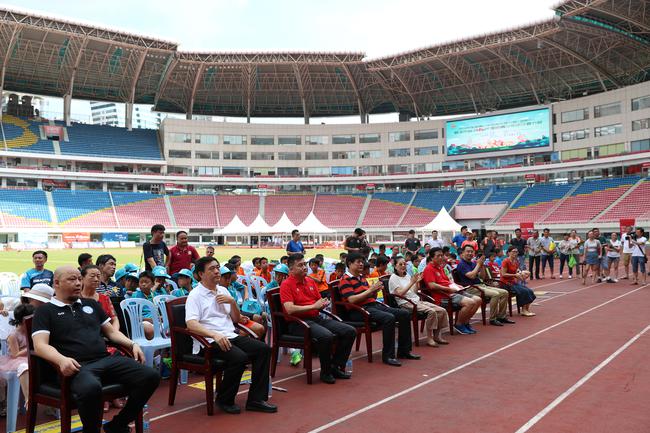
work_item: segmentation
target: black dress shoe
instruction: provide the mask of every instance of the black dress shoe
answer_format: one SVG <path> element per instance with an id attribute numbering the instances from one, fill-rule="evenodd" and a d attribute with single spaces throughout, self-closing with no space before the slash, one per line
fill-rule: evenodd
<path id="1" fill-rule="evenodd" d="M 391 366 L 395 366 L 398 367 L 402 365 L 397 359 L 393 358 L 383 359 L 383 363 Z"/>
<path id="2" fill-rule="evenodd" d="M 404 354 L 398 354 L 398 358 L 412 360 L 417 360 L 421 359 L 421 356 L 416 354 L 410 353 L 411 352 Z"/>
<path id="3" fill-rule="evenodd" d="M 278 409 L 277 410 L 277 406 L 276 406 L 265 401 L 249 401 L 246 405 L 246 411 L 255 411 L 267 413 L 276 413 Z"/>
<path id="4" fill-rule="evenodd" d="M 489 321 L 490 325 L 497 326 L 505 326 L 499 320 L 495 319 Z"/>
<path id="5" fill-rule="evenodd" d="M 507 324 L 513 324 L 517 323 L 507 318 L 500 318 L 498 319 L 497 319 L 500 323 Z"/>
<path id="6" fill-rule="evenodd" d="M 349 379 L 351 378 L 351 374 L 347 373 L 341 369 L 337 367 L 333 367 L 332 370 L 332 376 L 337 379 Z"/>
<path id="7" fill-rule="evenodd" d="M 230 405 L 217 402 L 218 407 L 224 412 L 230 414 L 240 414 L 241 410 L 239 406 L 235 404 Z"/>
<path id="8" fill-rule="evenodd" d="M 336 381 L 335 377 L 331 374 L 327 373 L 328 374 L 321 374 L 320 377 L 321 382 L 327 383 L 328 384 L 332 384 L 336 383 Z"/>

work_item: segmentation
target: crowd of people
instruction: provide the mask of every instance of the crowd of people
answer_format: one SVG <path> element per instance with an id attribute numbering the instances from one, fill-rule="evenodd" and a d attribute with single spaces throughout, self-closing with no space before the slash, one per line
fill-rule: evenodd
<path id="1" fill-rule="evenodd" d="M 646 237 L 642 228 L 628 227 L 619 239 L 617 232 L 604 237 L 596 227 L 588 232 L 583 240 L 574 229 L 556 242 L 548 229 L 534 230 L 527 239 L 518 228 L 507 245 L 496 231 L 490 231 L 480 240 L 466 226 L 448 242 L 435 231 L 421 241 L 411 229 L 403 244 L 371 246 L 363 229 L 358 228 L 346 239 L 338 261 L 326 260 L 320 253 L 308 259 L 298 230 L 293 230 L 284 255 L 274 264 L 266 257 L 254 257 L 251 270 L 244 267 L 238 254 L 221 263 L 215 255 L 215 248 L 209 245 L 202 257 L 188 241 L 187 232 L 176 232 L 176 244 L 169 249 L 164 241 L 165 227 L 157 224 L 151 228 L 151 239 L 143 245 L 144 270 L 130 262 L 119 268 L 114 255 L 80 253 L 77 267 L 63 266 L 51 271 L 46 268 L 48 253 L 40 250 L 32 253 L 33 267 L 25 272 L 21 281 L 22 303 L 13 312 L 14 333 L 8 339 L 9 352 L 0 369 L 16 369 L 24 395 L 28 398 L 26 317 L 33 315 L 32 336 L 36 354 L 57 365 L 63 375 L 72 377 L 71 387 L 85 431 L 99 431 L 99 405 L 102 383 L 122 383 L 130 391 L 125 402 L 112 402 L 122 410 L 103 429 L 107 432 L 124 432 L 159 384 L 159 372 L 140 363 L 145 359 L 141 349 L 125 335 L 113 306 L 113 299 L 138 298 L 151 301 L 160 294 L 186 298 L 186 322 L 189 330 L 205 338 L 211 344 L 208 348 L 194 341 L 193 354 L 202 355 L 208 350 L 227 364 L 215 401 L 225 413 L 236 414 L 242 410 L 235 402 L 244 368 L 251 362 L 252 379 L 245 410 L 274 413 L 278 407 L 268 402 L 271 349 L 264 339 L 269 323 L 268 294 L 278 292 L 284 313 L 307 322 L 321 362 L 320 381 L 329 384 L 352 378 L 346 368 L 357 333 L 353 323 L 363 322 L 365 312 L 383 333 L 382 362 L 398 368 L 404 361 L 419 360 L 421 356 L 412 352 L 411 314 L 414 309 L 425 314 L 426 344 L 436 348 L 450 343 L 443 335 L 449 326 L 449 311 L 458 311 L 453 330 L 462 335 L 478 333 L 471 321 L 485 301 L 489 306 L 489 324 L 498 327 L 515 324 L 507 315 L 511 296 L 516 298 L 522 317 L 536 316 L 530 309 L 536 296 L 528 284 L 528 280 L 563 278 L 565 268 L 568 278 L 614 283 L 626 278 L 634 284 L 646 284 Z M 333 291 L 351 307 L 344 310 L 343 323 L 329 316 Z M 144 309 L 143 326 L 147 338 L 153 338 L 153 313 Z M 106 345 L 106 341 L 130 347 L 135 359 L 126 358 Z M 290 320 L 287 332 L 301 337 L 305 330 Z M 295 349 L 290 363 L 299 364 L 302 353 Z M 249 329 L 257 339 L 238 329 L 236 323 Z M 385 303 L 385 296 L 394 297 L 394 303 Z M 554 273 L 556 258 L 559 262 L 559 274 Z M 624 274 L 618 274 L 622 258 Z M 261 285 L 251 284 L 253 275 Z"/>

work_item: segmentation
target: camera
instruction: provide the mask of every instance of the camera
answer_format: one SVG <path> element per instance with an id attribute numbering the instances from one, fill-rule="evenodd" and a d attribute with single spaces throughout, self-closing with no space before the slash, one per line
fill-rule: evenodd
<path id="1" fill-rule="evenodd" d="M 637 236 L 636 233 L 632 233 L 628 235 L 629 239 L 636 241 L 637 240 Z"/>

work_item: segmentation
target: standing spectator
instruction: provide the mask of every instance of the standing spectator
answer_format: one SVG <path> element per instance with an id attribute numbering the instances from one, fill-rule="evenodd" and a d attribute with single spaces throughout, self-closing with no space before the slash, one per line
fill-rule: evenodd
<path id="1" fill-rule="evenodd" d="M 206 247 L 206 257 L 213 257 L 215 253 L 215 249 L 214 246 L 210 245 Z"/>
<path id="2" fill-rule="evenodd" d="M 192 264 L 200 258 L 197 250 L 193 246 L 189 245 L 188 236 L 187 232 L 183 231 L 178 231 L 176 234 L 177 243 L 169 249 L 169 254 L 167 258 L 167 272 L 171 275 L 178 273 L 182 269 L 191 269 Z"/>
<path id="3" fill-rule="evenodd" d="M 52 271 L 45 269 L 45 265 L 48 259 L 48 255 L 45 251 L 37 250 L 32 253 L 32 259 L 34 266 L 34 268 L 27 270 L 22 277 L 20 287 L 22 289 L 31 289 L 36 284 L 42 283 L 52 287 L 54 275 Z"/>
<path id="4" fill-rule="evenodd" d="M 409 229 L 408 235 L 405 241 L 404 245 L 407 251 L 411 252 L 412 254 L 416 253 L 420 250 L 421 244 L 420 240 L 419 239 L 415 237 L 415 232 L 412 228 L 410 231 Z"/>
<path id="5" fill-rule="evenodd" d="M 365 231 L 360 228 L 356 228 L 351 236 L 347 237 L 344 242 L 343 247 L 349 254 L 354 252 L 361 253 L 361 239 L 364 234 L 365 236 Z"/>
<path id="6" fill-rule="evenodd" d="M 226 361 L 226 368 L 216 396 L 216 402 L 223 411 L 230 414 L 240 414 L 241 408 L 234 403 L 246 365 L 252 361 L 252 381 L 248 393 L 247 410 L 271 413 L 277 412 L 277 406 L 268 403 L 269 375 L 271 348 L 262 342 L 253 338 L 241 336 L 237 333 L 234 324 L 240 322 L 240 312 L 235 299 L 230 296 L 227 289 L 219 285 L 220 279 L 220 266 L 215 258 L 203 257 L 196 261 L 194 273 L 200 282 L 187 298 L 186 307 L 186 321 L 188 329 L 206 338 L 213 346 L 203 349 L 195 339 L 193 345 L 193 353 L 201 356 L 205 350 L 211 350 L 215 357 Z"/>
<path id="7" fill-rule="evenodd" d="M 469 232 L 466 232 L 467 238 L 461 245 L 460 249 L 458 249 L 458 253 L 460 254 L 466 245 L 470 245 L 474 250 L 474 252 L 478 252 L 478 243 L 475 239 L 474 234 L 475 233 L 467 231 Z"/>
<path id="8" fill-rule="evenodd" d="M 599 253 L 598 281 L 599 282 L 603 281 L 608 267 L 607 260 L 607 256 L 606 245 L 609 239 L 603 234 L 602 235 L 598 228 L 593 228 L 592 230 L 594 233 L 594 238 L 598 240 L 601 245 L 601 249 Z"/>
<path id="9" fill-rule="evenodd" d="M 646 274 L 646 268 L 647 258 L 645 254 L 645 250 L 647 242 L 647 238 L 645 237 L 643 228 L 637 227 L 634 237 L 630 236 L 628 238 L 628 242 L 633 249 L 632 252 L 632 271 L 634 275 L 634 282 L 631 284 L 637 285 L 639 282 L 638 272 L 640 271 L 643 278 L 643 284 L 646 284 L 647 275 Z"/>
<path id="10" fill-rule="evenodd" d="M 569 233 L 564 233 L 563 238 L 558 244 L 557 249 L 559 253 L 559 278 L 562 279 L 565 265 L 567 265 L 568 271 L 568 276 L 570 280 L 572 277 L 573 269 L 570 265 L 569 260 L 571 256 L 572 244 L 573 240 L 571 240 Z"/>
<path id="11" fill-rule="evenodd" d="M 104 294 L 111 297 L 120 296 L 121 292 L 112 278 L 115 273 L 116 267 L 116 259 L 111 254 L 103 254 L 97 257 L 95 265 L 97 266 L 101 274 L 100 284 L 97 290 L 97 293 Z"/>
<path id="12" fill-rule="evenodd" d="M 496 241 L 496 231 L 488 230 L 486 236 L 482 242 L 482 249 L 484 257 L 489 257 L 493 252 L 498 247 Z"/>
<path id="13" fill-rule="evenodd" d="M 292 239 L 287 243 L 286 248 L 287 255 L 290 256 L 298 254 L 304 254 L 305 250 L 304 246 L 300 239 L 302 238 L 298 229 L 294 229 L 291 233 Z"/>
<path id="14" fill-rule="evenodd" d="M 165 232 L 165 227 L 161 224 L 152 225 L 151 232 L 152 238 L 143 244 L 143 255 L 145 262 L 145 271 L 152 271 L 155 266 L 164 266 L 169 255 L 169 250 L 164 241 L 163 240 Z"/>
<path id="15" fill-rule="evenodd" d="M 529 257 L 529 265 L 528 267 L 531 275 L 531 279 L 540 279 L 540 275 L 539 272 L 540 268 L 541 246 L 541 240 L 539 237 L 539 232 L 535 229 L 532 236 L 528 238 L 527 242 L 527 246 Z"/>
<path id="16" fill-rule="evenodd" d="M 92 255 L 88 253 L 83 253 L 79 254 L 78 259 L 79 270 L 83 269 L 85 267 L 93 264 L 92 259 Z"/>
<path id="17" fill-rule="evenodd" d="M 81 298 L 81 276 L 79 271 L 71 266 L 59 267 L 54 274 L 54 287 L 56 295 L 51 301 L 36 310 L 33 320 L 32 336 L 36 355 L 58 366 L 59 371 L 65 376 L 71 377 L 70 390 L 78 409 L 85 433 L 100 433 L 102 403 L 101 394 L 103 384 L 114 383 L 122 385 L 128 393 L 128 403 L 113 419 L 103 426 L 105 433 L 122 433 L 129 430 L 128 424 L 135 420 L 137 416 L 158 386 L 160 378 L 156 371 L 139 363 L 144 362 L 145 357 L 140 347 L 111 325 L 110 320 L 98 303 L 92 299 Z M 104 336 L 114 343 L 132 348 L 136 360 L 120 356 L 108 356 Z"/>
<path id="18" fill-rule="evenodd" d="M 584 243 L 584 262 L 586 267 L 583 273 L 583 285 L 586 285 L 586 280 L 590 270 L 592 271 L 592 283 L 595 283 L 597 276 L 598 278 L 600 263 L 600 257 L 602 246 L 598 239 L 595 238 L 595 234 L 592 230 L 587 233 L 587 239 Z"/>
<path id="19" fill-rule="evenodd" d="M 611 232 L 610 238 L 605 246 L 607 252 L 607 256 L 608 266 L 606 280 L 609 283 L 614 283 L 618 282 L 619 272 L 618 271 L 622 247 L 621 242 L 618 238 L 618 234 L 615 232 Z M 615 278 L 611 278 L 613 273 L 615 274 Z"/>
<path id="20" fill-rule="evenodd" d="M 555 280 L 554 273 L 554 264 L 555 244 L 554 240 L 550 235 L 550 231 L 547 227 L 543 230 L 543 234 L 540 240 L 541 254 L 541 264 L 542 280 L 545 276 L 546 266 L 548 264 L 550 271 L 550 278 Z"/>
<path id="21" fill-rule="evenodd" d="M 432 236 L 428 239 L 427 240 L 426 244 L 427 244 L 432 248 L 436 247 L 441 248 L 445 245 L 443 240 L 438 238 L 438 234 L 439 235 L 437 230 L 433 230 L 432 232 Z M 426 255 L 427 251 L 425 251 Z"/>
<path id="22" fill-rule="evenodd" d="M 623 259 L 623 263 L 625 271 L 625 276 L 621 279 L 629 279 L 629 266 L 631 262 L 631 258 L 635 248 L 628 241 L 630 236 L 634 236 L 634 226 L 627 226 L 626 232 L 622 234 L 621 239 L 622 245 Z"/>
<path id="23" fill-rule="evenodd" d="M 522 236 L 522 232 L 520 228 L 516 228 L 515 231 L 515 237 L 510 240 L 510 245 L 515 247 L 518 253 L 517 258 L 519 265 L 520 270 L 526 270 L 525 261 L 525 255 L 527 242 Z"/>
<path id="24" fill-rule="evenodd" d="M 462 226 L 461 229 L 460 233 L 455 235 L 452 239 L 452 242 L 458 251 L 462 246 L 463 242 L 467 239 L 467 233 L 468 231 L 467 226 Z"/>

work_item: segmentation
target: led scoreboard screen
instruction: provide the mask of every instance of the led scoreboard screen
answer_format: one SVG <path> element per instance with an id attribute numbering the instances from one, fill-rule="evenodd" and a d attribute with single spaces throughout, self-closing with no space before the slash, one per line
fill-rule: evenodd
<path id="1" fill-rule="evenodd" d="M 475 154 L 480 154 L 499 151 L 511 151 L 545 147 L 550 147 L 550 108 L 543 108 L 527 111 L 510 113 L 488 116 L 448 121 L 446 123 L 446 135 L 447 153 L 449 157 Z"/>

